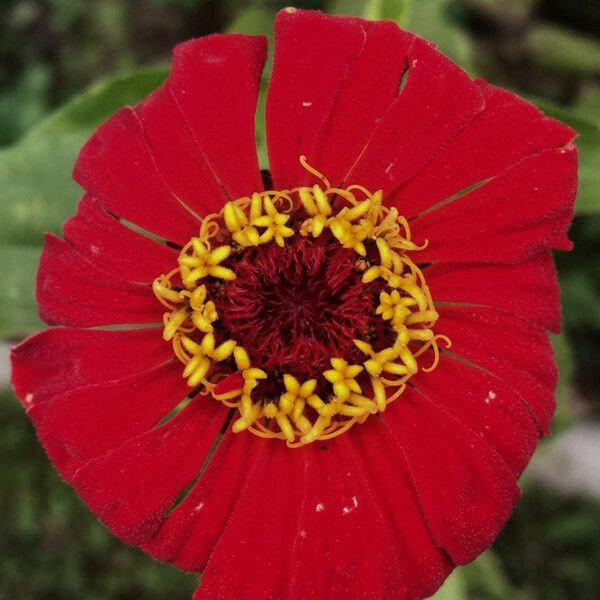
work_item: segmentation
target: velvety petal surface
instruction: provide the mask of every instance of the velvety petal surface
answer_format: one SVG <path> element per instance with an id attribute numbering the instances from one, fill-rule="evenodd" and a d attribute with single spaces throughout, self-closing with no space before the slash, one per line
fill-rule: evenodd
<path id="1" fill-rule="evenodd" d="M 54 396 L 44 397 L 31 403 L 27 409 L 27 414 L 34 424 L 39 438 L 63 478 L 69 481 L 74 472 L 91 459 L 117 447 L 126 441 L 149 430 L 172 410 L 189 393 L 185 382 L 180 376 L 181 370 L 179 361 L 172 360 L 167 363 L 133 375 L 118 381 L 81 388 Z"/>
<path id="2" fill-rule="evenodd" d="M 469 563 L 493 541 L 511 513 L 519 496 L 513 473 L 502 459 L 482 438 L 443 409 L 417 392 L 407 389 L 399 402 L 395 402 L 384 414 L 383 419 L 395 437 L 399 450 L 405 458 L 427 523 L 437 544 L 446 551 L 456 564 Z"/>
<path id="3" fill-rule="evenodd" d="M 170 241 L 183 245 L 198 231 L 198 220 L 168 188 L 154 161 L 140 120 L 133 108 L 127 107 L 119 111 L 98 128 L 81 150 L 73 172 L 74 178 L 88 193 L 99 199 L 110 212 Z"/>
<path id="4" fill-rule="evenodd" d="M 89 461 L 72 475 L 71 482 L 81 497 L 102 522 L 118 537 L 129 544 L 139 544 L 150 539 L 159 527 L 169 509 L 200 469 L 223 424 L 226 413 L 220 404 L 205 398 L 196 399 L 189 404 L 167 423 L 131 439 L 120 446 Z"/>
<path id="5" fill-rule="evenodd" d="M 313 12 L 290 9 L 280 12 L 276 23 L 275 60 L 267 102 L 267 131 L 270 164 L 276 186 L 293 186 L 307 178 L 297 160 L 301 154 L 306 154 L 311 165 L 324 173 L 334 183 L 359 183 L 389 192 L 419 170 L 437 149 L 465 127 L 483 107 L 483 95 L 465 73 L 426 42 L 400 30 L 391 23 L 369 23 L 356 19 L 333 17 Z M 327 42 L 337 38 L 340 42 L 332 46 Z"/>
<path id="6" fill-rule="evenodd" d="M 263 66 L 266 59 L 267 45 L 265 36 L 251 36 L 231 34 L 208 36 L 181 44 L 174 49 L 173 64 L 169 82 L 170 91 L 189 125 L 195 140 L 216 179 L 231 198 L 237 198 L 263 189 L 257 158 L 254 123 L 256 107 Z"/>
<path id="7" fill-rule="evenodd" d="M 563 148 L 547 150 L 525 158 L 479 187 L 420 216 L 411 222 L 413 237 L 417 242 L 428 240 L 428 246 L 417 255 L 420 262 L 519 262 L 547 249 L 568 249 L 572 246 L 566 234 L 572 218 L 573 204 L 577 187 L 577 158 L 575 146 L 571 143 Z"/>
<path id="8" fill-rule="evenodd" d="M 359 19 L 333 17 L 316 12 L 293 9 L 283 9 L 276 18 L 273 71 L 268 91 L 266 109 L 266 123 L 270 170 L 276 188 L 290 188 L 301 184 L 308 176 L 299 163 L 299 156 L 310 151 L 321 128 L 335 108 L 337 99 L 354 62 L 361 53 L 366 41 L 365 22 Z"/>
<path id="9" fill-rule="evenodd" d="M 135 108 L 145 132 L 149 148 L 159 170 L 170 190 L 198 215 L 203 216 L 208 212 L 218 211 L 227 200 L 227 195 L 205 157 L 194 133 L 172 93 L 170 77 L 161 87 Z"/>
<path id="10" fill-rule="evenodd" d="M 65 241 L 51 234 L 47 234 L 44 248 L 41 257 L 37 280 L 36 293 L 41 318 L 50 325 L 91 326 L 142 323 L 161 323 L 164 309 L 153 294 L 151 285 L 125 281 L 96 267 Z"/>
<path id="11" fill-rule="evenodd" d="M 428 398 L 431 403 L 447 412 L 484 439 L 491 448 L 496 451 L 513 473 L 517 479 L 526 465 L 537 443 L 541 433 L 531 407 L 527 403 L 516 391 L 497 377 L 486 371 L 445 354 L 434 370 L 414 378 L 413 384 L 417 391 Z"/>
<path id="12" fill-rule="evenodd" d="M 12 383 L 18 398 L 27 406 L 33 402 L 87 386 L 116 382 L 122 379 L 172 360 L 173 354 L 171 346 L 162 340 L 162 328 L 154 328 L 131 330 L 95 330 L 66 327 L 46 330 L 32 336 L 13 348 L 11 356 L 12 362 Z"/>
<path id="13" fill-rule="evenodd" d="M 376 419 L 355 431 L 361 442 L 350 436 L 309 446 L 290 452 L 281 444 L 264 443 L 258 452 L 251 476 L 240 495 L 233 514 L 208 563 L 196 598 L 248 599 L 253 598 L 347 598 L 349 593 L 358 598 L 420 598 L 435 590 L 453 566 L 444 553 L 436 547 L 425 524 L 409 479 L 402 466 L 386 460 L 382 453 L 379 432 L 368 435 L 378 424 Z M 383 482 L 389 466 L 399 475 L 392 486 Z"/>
<path id="14" fill-rule="evenodd" d="M 471 186 L 492 178 L 524 158 L 549 149 L 560 148 L 568 144 L 576 134 L 572 129 L 553 119 L 546 117 L 538 108 L 506 90 L 496 87 L 481 80 L 475 80 L 476 84 L 482 92 L 485 103 L 484 109 L 471 121 L 467 127 L 445 145 L 439 152 L 435 153 L 423 168 L 389 197 L 388 201 L 407 217 L 411 217 L 454 195 Z"/>
<path id="15" fill-rule="evenodd" d="M 248 485 L 252 485 L 252 478 L 263 441 L 252 435 L 236 435 L 228 427 L 200 478 L 180 504 L 171 511 L 154 537 L 143 545 L 143 549 L 159 559 L 171 562 L 183 569 L 193 571 L 203 571 L 212 552 L 238 503 L 238 499 L 243 489 Z"/>
<path id="16" fill-rule="evenodd" d="M 74 178 L 114 214 L 166 239 L 184 245 L 197 230 L 199 222 L 189 208 L 202 215 L 221 206 L 228 194 L 234 198 L 262 189 L 256 151 L 254 130 L 255 110 L 263 65 L 266 57 L 266 39 L 260 36 L 214 35 L 180 44 L 174 51 L 172 71 L 167 82 L 137 108 L 124 108 L 103 124 L 82 148 L 74 170 Z"/>
<path id="17" fill-rule="evenodd" d="M 86 194 L 80 201 L 77 214 L 69 219 L 63 226 L 63 233 L 66 241 L 80 254 L 93 263 L 95 267 L 126 281 L 150 284 L 160 274 L 171 272 L 176 263 L 178 254 L 174 249 L 163 243 L 159 243 L 129 228 L 104 209 L 99 201 Z"/>
<path id="18" fill-rule="evenodd" d="M 560 327 L 560 309 L 558 283 L 552 255 L 548 252 L 542 252 L 523 262 L 512 265 L 476 263 L 442 263 L 429 265 L 424 271 L 430 291 L 437 304 L 448 302 L 487 306 L 512 313 L 544 328 L 557 332 Z"/>
<path id="19" fill-rule="evenodd" d="M 550 421 L 555 408 L 554 391 L 557 380 L 557 372 L 551 346 L 545 331 L 531 323 L 494 309 L 483 307 L 470 307 L 440 306 L 438 310 L 440 317 L 435 328 L 452 339 L 451 352 L 490 372 L 516 391 L 530 407 L 540 428 L 544 433 L 548 433 Z"/>

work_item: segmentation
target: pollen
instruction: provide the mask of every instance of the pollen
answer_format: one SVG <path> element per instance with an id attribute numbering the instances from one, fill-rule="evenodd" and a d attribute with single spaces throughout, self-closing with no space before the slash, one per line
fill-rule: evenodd
<path id="1" fill-rule="evenodd" d="M 434 369 L 440 358 L 440 344 L 449 348 L 450 339 L 434 331 L 438 316 L 417 255 L 426 245 L 413 243 L 408 221 L 395 209 L 385 206 L 381 190 L 373 192 L 357 184 L 338 189 L 300 157 L 301 164 L 317 180 L 313 185 L 283 190 L 268 190 L 227 202 L 221 211 L 203 218 L 198 233 L 181 249 L 176 269 L 155 279 L 152 291 L 165 308 L 163 337 L 183 366 L 182 375 L 192 389 L 201 392 L 195 401 L 220 401 L 233 411 L 232 431 L 285 441 L 291 448 L 336 437 L 375 414 L 384 412 L 390 403 L 401 397 L 411 376 Z M 223 393 L 220 386 L 232 381 L 237 382 Z"/>

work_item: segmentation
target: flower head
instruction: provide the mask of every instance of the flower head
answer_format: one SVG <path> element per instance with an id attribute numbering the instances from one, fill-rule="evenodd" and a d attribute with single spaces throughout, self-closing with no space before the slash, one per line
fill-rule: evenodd
<path id="1" fill-rule="evenodd" d="M 55 466 L 97 515 L 122 540 L 185 569 L 205 572 L 195 598 L 423 598 L 435 591 L 454 567 L 470 561 L 492 542 L 518 499 L 517 479 L 551 420 L 556 372 L 546 331 L 559 329 L 557 285 L 550 250 L 571 247 L 566 237 L 576 185 L 575 133 L 511 93 L 469 77 L 425 41 L 393 25 L 286 8 L 277 17 L 274 66 L 266 106 L 270 183 L 265 190 L 254 144 L 254 114 L 266 47 L 262 36 L 213 35 L 177 46 L 169 79 L 140 105 L 119 111 L 93 134 L 80 153 L 73 175 L 85 190 L 78 213 L 64 225 L 64 240 L 48 235 L 38 274 L 38 300 L 42 316 L 53 328 L 31 337 L 13 350 L 13 384 Z"/>

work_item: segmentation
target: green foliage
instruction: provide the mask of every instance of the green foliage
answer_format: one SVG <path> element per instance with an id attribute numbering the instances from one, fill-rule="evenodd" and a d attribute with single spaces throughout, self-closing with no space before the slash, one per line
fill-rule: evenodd
<path id="1" fill-rule="evenodd" d="M 573 354 L 567 334 L 563 332 L 561 335 L 551 335 L 551 340 L 555 358 L 558 368 L 559 377 L 555 394 L 557 405 L 556 411 L 552 421 L 553 433 L 556 433 L 572 425 L 573 421 L 572 409 L 569 403 L 569 397 L 572 387 L 572 379 L 574 370 L 573 359 Z"/>
<path id="2" fill-rule="evenodd" d="M 596 599 L 600 588 L 600 570 L 594 567 L 600 564 L 600 503 L 582 499 L 562 499 L 540 487 L 531 487 L 526 490 L 513 516 L 493 547 L 501 554 L 509 576 L 524 585 L 525 598 L 549 600 L 563 600 L 567 598 L 590 600 Z"/>
<path id="3" fill-rule="evenodd" d="M 457 568 L 448 578 L 441 587 L 431 598 L 433 600 L 461 600 L 467 597 L 467 588 L 466 581 L 463 575 L 461 568 Z"/>
<path id="4" fill-rule="evenodd" d="M 382 19 L 395 21 L 401 26 L 405 26 L 408 22 L 413 3 L 412 0 L 368 0 L 363 12 L 364 17 L 370 19 Z"/>
<path id="5" fill-rule="evenodd" d="M 275 17 L 275 13 L 259 5 L 250 5 L 237 13 L 231 22 L 228 27 L 228 31 L 233 32 L 253 35 L 262 34 L 269 36 L 271 43 L 274 36 L 272 34 Z"/>
<path id="6" fill-rule="evenodd" d="M 465 566 L 457 567 L 437 593 L 432 596 L 432 600 L 464 600 L 468 598 L 490 600 L 504 600 L 514 597 L 515 591 L 507 580 L 502 570 L 501 564 L 497 557 L 492 551 L 488 550 L 481 555 L 473 562 Z"/>
<path id="7" fill-rule="evenodd" d="M 19 137 L 22 132 L 28 129 L 43 116 L 46 109 L 44 98 L 48 88 L 49 81 L 48 70 L 42 65 L 36 64 L 31 67 L 14 86 L 8 86 L 0 94 L 0 146 L 11 143 Z"/>
<path id="8" fill-rule="evenodd" d="M 0 205 L 0 228 L 2 240 L 0 247 L 0 274 L 5 283 L 0 290 L 0 337 L 15 337 L 36 329 L 40 324 L 33 296 L 35 269 L 44 231 L 59 232 L 64 221 L 73 214 L 81 191 L 71 178 L 71 171 L 80 147 L 96 126 L 121 106 L 137 102 L 160 84 L 166 75 L 165 69 L 145 69 L 137 72 L 116 76 L 99 82 L 55 112 L 35 127 L 16 145 L 0 150 L 0 187 L 3 196 Z"/>
<path id="9" fill-rule="evenodd" d="M 574 249 L 568 254 L 560 253 L 556 255 L 561 291 L 564 328 L 572 342 L 573 363 L 576 365 L 575 374 L 581 391 L 597 401 L 598 387 L 597 383 L 600 370 L 600 352 L 598 352 L 598 341 L 600 337 L 600 257 L 600 213 L 586 215 L 576 217 L 569 236 L 574 240 Z"/>
<path id="10" fill-rule="evenodd" d="M 471 38 L 464 28 L 453 17 L 452 8 L 453 0 L 427 0 L 414 3 L 407 29 L 435 43 L 442 52 L 451 58 L 470 74 L 475 74 L 474 48 Z"/>
<path id="11" fill-rule="evenodd" d="M 538 24 L 529 31 L 526 40 L 526 47 L 530 60 L 537 65 L 545 68 L 579 74 L 600 75 L 600 43 L 592 37 L 585 36 L 563 27 L 550 24 Z"/>
<path id="12" fill-rule="evenodd" d="M 4 199 L 0 206 L 0 221 L 2 229 L 2 242 L 9 243 L 40 245 L 43 231 L 59 231 L 64 220 L 72 214 L 81 191 L 71 179 L 71 170 L 81 146 L 96 126 L 121 106 L 134 103 L 160 84 L 166 73 L 163 69 L 149 69 L 134 73 L 116 76 L 97 83 L 36 126 L 18 144 L 0 151 L 0 186 Z"/>
<path id="13" fill-rule="evenodd" d="M 40 250 L 37 246 L 2 245 L 0 247 L 0 280 L 4 283 L 0 287 L 0 339 L 14 338 L 27 332 L 33 331 L 42 327 L 42 323 L 38 316 L 38 312 L 34 294 L 34 282 L 39 258 Z"/>

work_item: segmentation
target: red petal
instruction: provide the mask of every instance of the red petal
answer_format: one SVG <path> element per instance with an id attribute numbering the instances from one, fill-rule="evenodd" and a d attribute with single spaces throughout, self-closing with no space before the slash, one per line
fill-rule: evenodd
<path id="1" fill-rule="evenodd" d="M 485 108 L 460 134 L 453 139 L 422 169 L 387 201 L 397 207 L 402 215 L 412 216 L 447 198 L 469 186 L 494 176 L 526 156 L 548 149 L 565 146 L 577 133 L 556 120 L 545 117 L 539 109 L 510 92 L 479 80 L 475 82 L 484 94 Z"/>
<path id="2" fill-rule="evenodd" d="M 209 561 L 195 598 L 237 598 L 242 588 L 249 598 L 348 598 L 370 597 L 421 598 L 425 591 L 434 591 L 452 567 L 446 557 L 433 545 L 413 495 L 395 478 L 396 489 L 387 486 L 384 495 L 401 514 L 384 514 L 379 491 L 371 479 L 371 471 L 378 471 L 379 453 L 369 451 L 369 442 L 364 446 L 365 458 L 351 442 L 353 433 L 332 442 L 315 444 L 291 451 L 279 443 L 262 443 L 255 464 L 255 470 L 240 496 L 235 511 Z"/>
<path id="3" fill-rule="evenodd" d="M 240 493 L 251 477 L 260 447 L 264 445 L 264 441 L 256 436 L 249 434 L 233 434 L 229 428 L 220 441 L 204 472 L 185 499 L 168 515 L 153 539 L 144 545 L 143 549 L 160 560 L 169 561 L 186 570 L 193 571 L 202 571 L 229 520 L 238 500 Z"/>
<path id="4" fill-rule="evenodd" d="M 100 269 L 128 281 L 150 283 L 159 275 L 171 271 L 177 263 L 177 252 L 165 244 L 161 244 L 132 230 L 107 213 L 98 201 L 86 194 L 80 201 L 77 214 L 68 220 L 63 227 L 64 237 L 77 251 Z"/>
<path id="5" fill-rule="evenodd" d="M 263 189 L 257 158 L 254 126 L 255 113 L 263 66 L 266 59 L 266 37 L 235 35 L 213 35 L 186 42 L 176 47 L 173 56 L 173 64 L 169 83 L 172 94 L 184 116 L 204 157 L 220 184 L 233 199 Z"/>
<path id="6" fill-rule="evenodd" d="M 336 108 L 336 100 L 355 61 L 362 51 L 365 44 L 365 21 L 358 19 L 333 17 L 318 12 L 293 9 L 285 9 L 278 13 L 275 26 L 275 46 L 273 72 L 269 86 L 266 108 L 266 122 L 270 169 L 276 189 L 295 187 L 306 180 L 306 173 L 299 163 L 299 156 L 310 152 L 320 129 L 327 121 Z M 371 95 L 376 96 L 370 89 Z"/>
<path id="7" fill-rule="evenodd" d="M 577 162 L 575 145 L 570 144 L 565 148 L 548 150 L 526 158 L 476 189 L 420 216 L 411 223 L 413 238 L 418 241 L 428 239 L 428 246 L 417 256 L 420 262 L 446 261 L 451 262 L 519 262 L 547 249 L 569 249 L 571 244 L 565 235 L 571 220 L 577 184 Z"/>
<path id="8" fill-rule="evenodd" d="M 117 447 L 126 441 L 149 430 L 185 397 L 189 389 L 181 375 L 181 363 L 174 360 L 153 369 L 137 372 L 131 376 L 117 381 L 78 389 L 57 396 L 41 397 L 27 408 L 27 414 L 34 424 L 39 438 L 56 467 L 64 478 L 69 480 L 75 471 L 91 459 Z"/>
<path id="9" fill-rule="evenodd" d="M 449 263 L 451 264 L 435 264 L 427 267 L 424 272 L 432 295 L 436 302 L 455 302 L 478 305 L 484 305 L 509 312 L 530 321 L 539 326 L 558 332 L 560 328 L 560 310 L 557 277 L 552 257 L 549 252 L 543 252 L 522 263 L 511 265 Z"/>
<path id="10" fill-rule="evenodd" d="M 396 566 L 401 573 L 407 587 L 407 598 L 422 598 L 434 593 L 455 566 L 443 550 L 437 546 L 424 519 L 420 504 L 405 459 L 399 451 L 393 435 L 380 418 L 372 418 L 363 426 L 355 427 L 351 434 L 356 447 L 356 455 L 363 458 L 363 473 L 370 478 L 372 492 L 379 496 L 378 503 L 386 519 L 394 528 L 396 532 L 398 545 L 402 553 L 402 562 Z"/>
<path id="11" fill-rule="evenodd" d="M 452 341 L 451 352 L 492 373 L 516 391 L 532 409 L 540 428 L 544 433 L 548 432 L 550 421 L 555 408 L 554 391 L 557 380 L 557 373 L 551 346 L 544 330 L 528 322 L 491 308 L 438 306 L 440 317 L 436 325 L 436 330 L 448 336 Z"/>
<path id="12" fill-rule="evenodd" d="M 210 398 L 197 396 L 176 416 L 165 424 L 126 442 L 117 448 L 88 462 L 73 475 L 72 484 L 89 507 L 114 534 L 128 544 L 139 544 L 151 538 L 160 526 L 169 508 L 199 470 L 219 432 L 226 414 L 221 405 Z"/>
<path id="13" fill-rule="evenodd" d="M 504 462 L 487 444 L 483 439 L 443 410 L 408 387 L 404 395 L 385 412 L 384 419 L 394 434 L 409 467 L 425 518 L 437 544 L 445 549 L 456 564 L 468 563 L 484 550 L 495 538 L 511 512 L 519 496 L 519 491 L 514 481 L 514 477 Z"/>
<path id="14" fill-rule="evenodd" d="M 50 325 L 92 326 L 116 324 L 151 323 L 160 323 L 165 310 L 155 297 L 149 284 L 142 284 L 127 282 L 97 268 L 67 243 L 51 234 L 47 234 L 38 272 L 36 293 L 42 319 Z"/>
<path id="15" fill-rule="evenodd" d="M 371 23 L 357 19 L 331 17 L 314 12 L 290 9 L 280 12 L 276 24 L 276 44 L 273 74 L 267 101 L 267 128 L 270 164 L 276 187 L 291 187 L 310 180 L 297 161 L 300 154 L 306 154 L 310 163 L 337 184 L 343 182 L 358 182 L 368 187 L 390 191 L 416 172 L 444 142 L 456 135 L 483 107 L 482 94 L 468 76 L 426 42 L 400 30 L 392 23 Z M 407 69 L 406 87 L 401 87 Z"/>
<path id="16" fill-rule="evenodd" d="M 172 359 L 173 355 L 172 347 L 162 339 L 162 328 L 123 330 L 95 330 L 72 328 L 48 329 L 32 336 L 12 349 L 12 381 L 16 394 L 27 407 L 31 403 L 86 386 L 116 381 L 138 372 L 146 371 Z"/>
<path id="17" fill-rule="evenodd" d="M 280 442 L 264 441 L 258 448 L 253 470 L 239 496 L 233 513 L 227 523 L 211 555 L 203 575 L 201 588 L 196 598 L 236 598 L 242 588 L 247 598 L 279 598 L 288 597 L 290 560 L 289 556 L 293 541 L 298 532 L 295 526 L 300 508 L 302 461 L 301 452 L 292 451 Z"/>
<path id="18" fill-rule="evenodd" d="M 331 109 L 322 123 L 313 144 L 305 150 L 309 164 L 316 166 L 335 184 L 341 183 L 361 153 L 374 130 L 386 112 L 398 98 L 404 76 L 408 75 L 410 50 L 415 40 L 414 35 L 398 28 L 395 23 L 387 21 L 374 22 L 362 21 L 366 39 L 357 58 L 349 65 L 346 76 L 333 98 Z M 328 37 L 321 39 L 324 46 L 320 55 L 330 54 Z M 309 73 L 320 70 L 313 67 Z"/>
<path id="19" fill-rule="evenodd" d="M 459 133 L 484 107 L 483 97 L 479 89 L 461 69 L 423 40 L 416 38 L 408 56 L 408 69 L 406 84 L 397 98 L 384 114 L 368 140 L 355 165 L 345 179 L 346 183 L 359 183 L 372 190 L 383 189 L 385 196 L 414 174 L 445 144 Z"/>
<path id="20" fill-rule="evenodd" d="M 443 355 L 434 371 L 427 373 L 423 372 L 413 379 L 414 386 L 434 404 L 442 408 L 464 424 L 481 437 L 503 458 L 515 477 L 519 476 L 526 465 L 534 450 L 540 434 L 535 418 L 530 408 L 514 390 L 496 377 L 482 370 L 454 359 L 447 355 Z"/>
<path id="21" fill-rule="evenodd" d="M 135 108 L 146 134 L 150 150 L 158 168 L 170 189 L 188 206 L 202 216 L 212 212 L 218 212 L 228 198 L 206 160 L 189 125 L 172 95 L 169 80 L 155 92 Z M 219 93 L 215 88 L 212 93 Z"/>
<path id="22" fill-rule="evenodd" d="M 116 215 L 166 239 L 184 245 L 197 231 L 199 223 L 167 187 L 156 167 L 148 147 L 145 135 L 139 119 L 132 108 L 127 107 L 120 110 L 98 128 L 81 150 L 74 168 L 73 176 L 90 194 L 98 198 L 106 208 Z"/>

